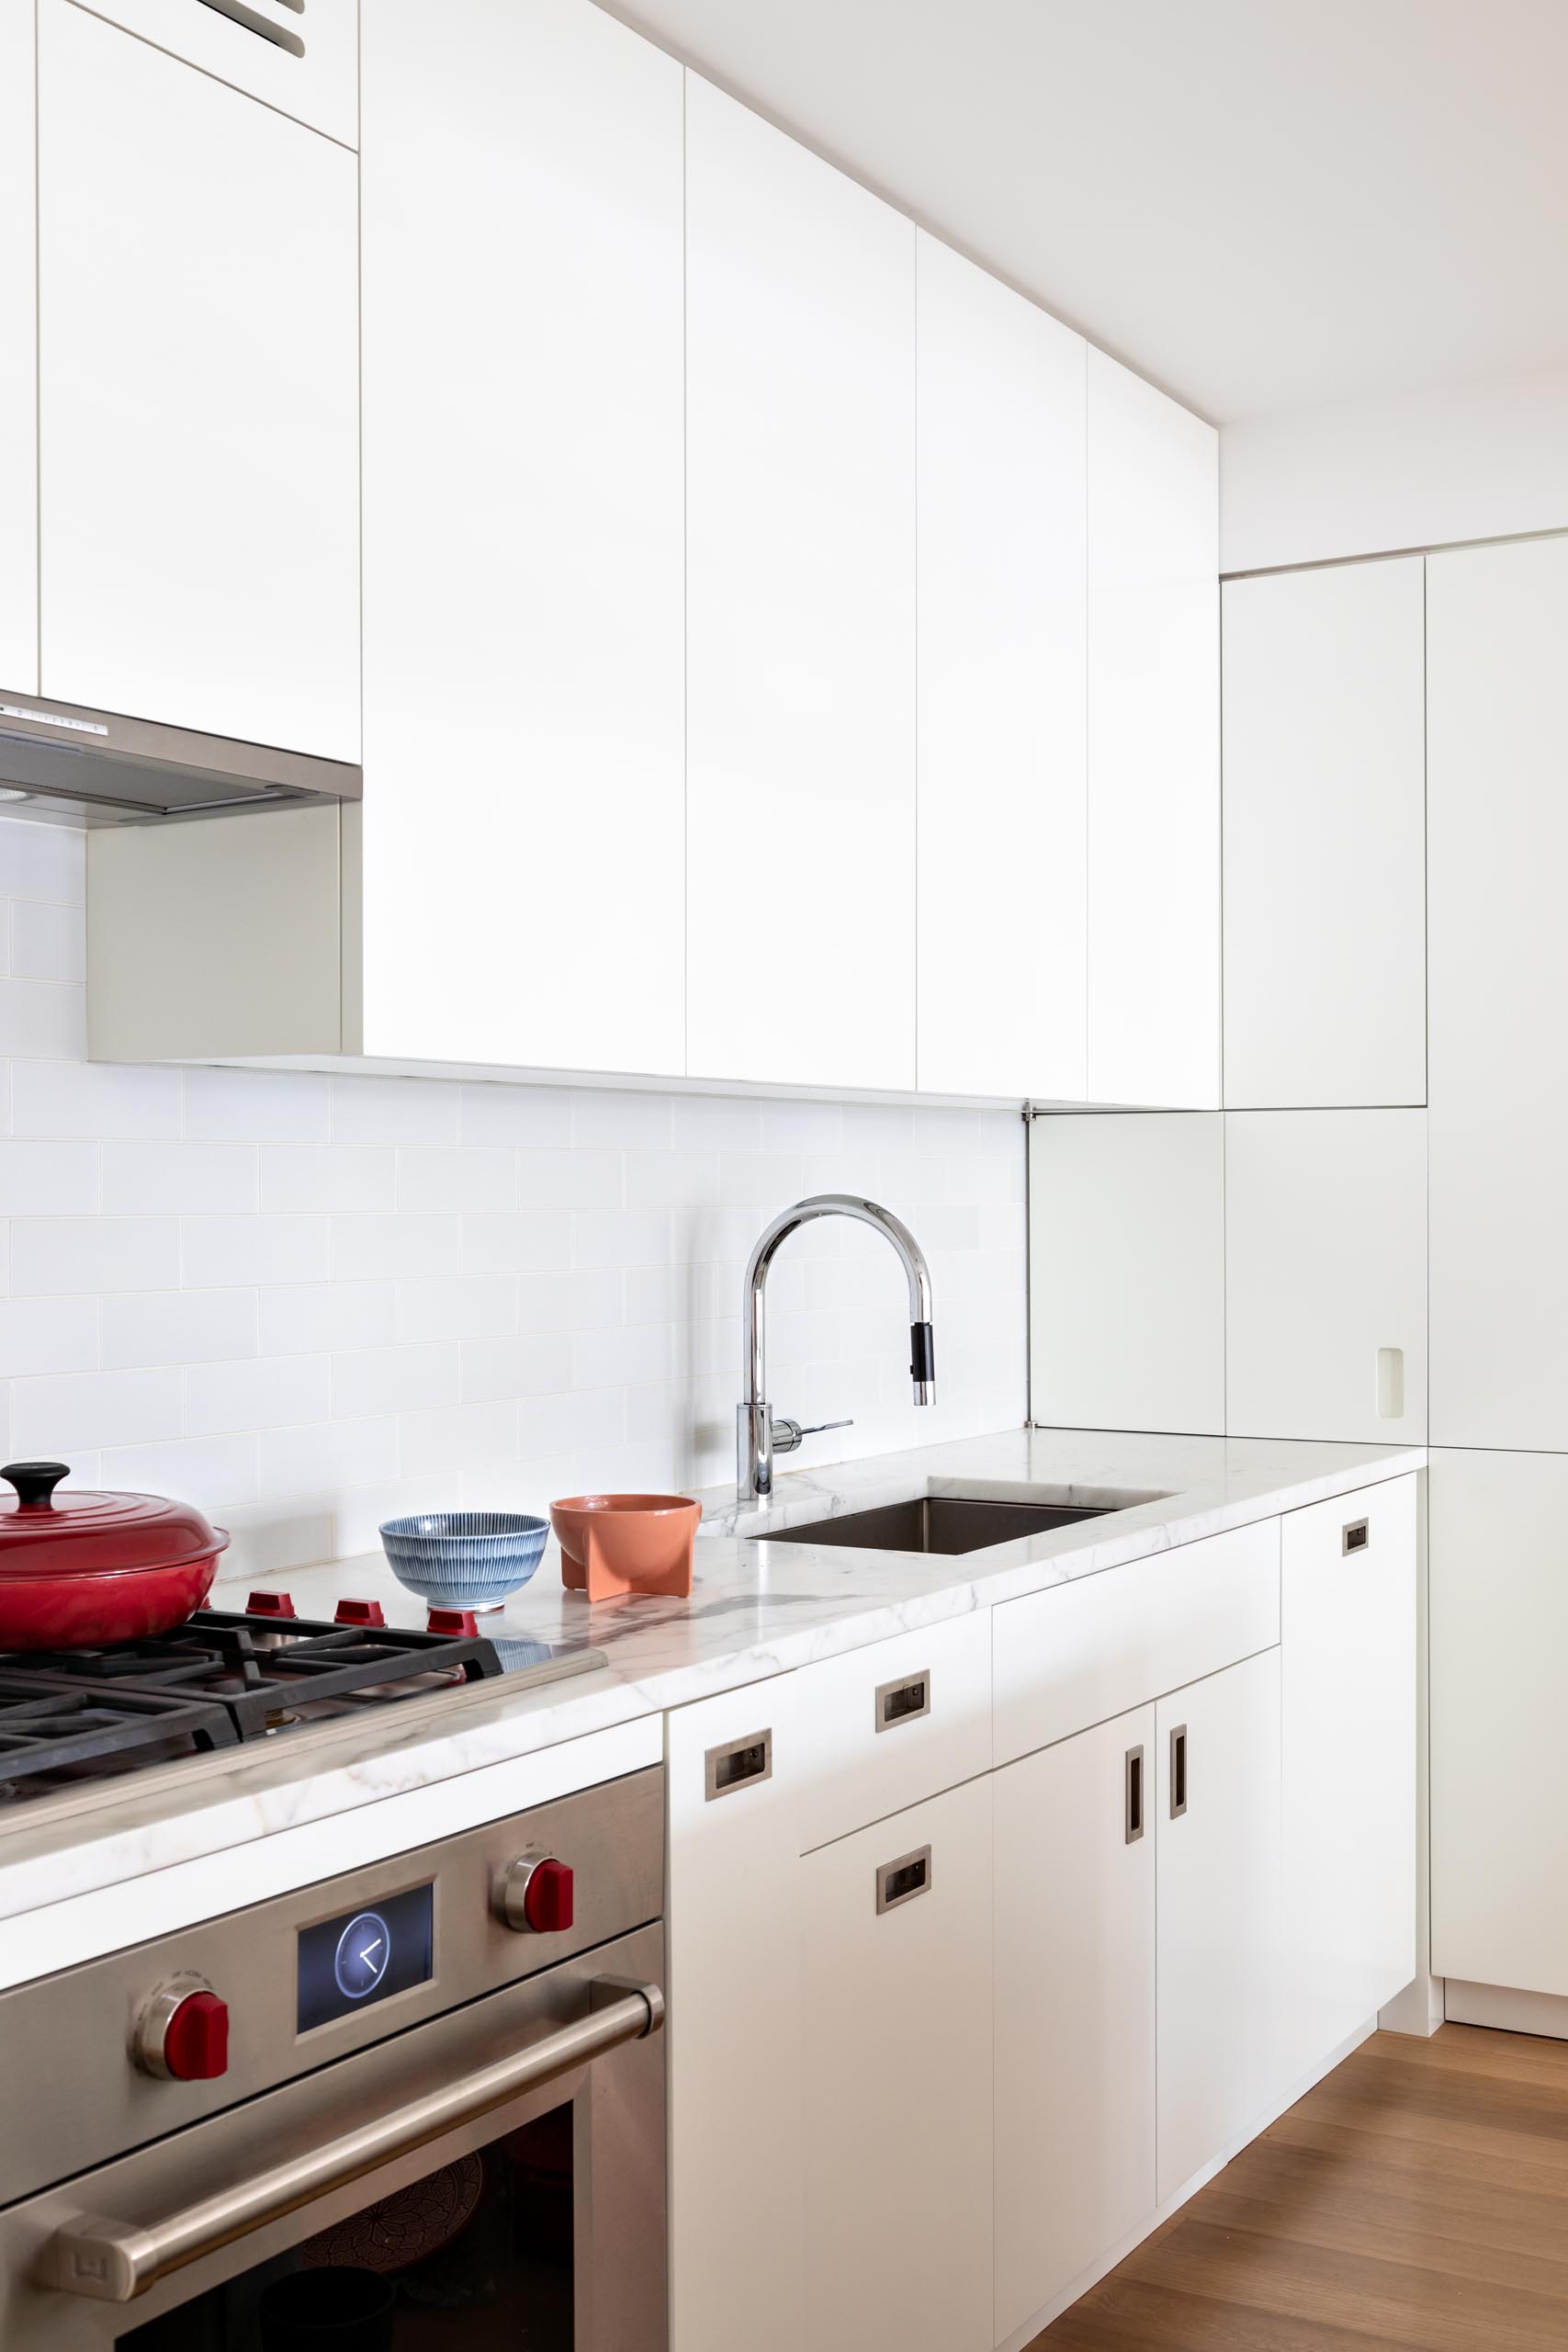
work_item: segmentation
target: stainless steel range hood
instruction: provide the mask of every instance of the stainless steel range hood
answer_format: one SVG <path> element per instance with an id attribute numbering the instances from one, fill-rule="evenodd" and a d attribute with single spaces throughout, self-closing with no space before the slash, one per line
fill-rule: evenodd
<path id="1" fill-rule="evenodd" d="M 0 692 L 0 783 L 56 802 L 71 803 L 106 821 L 143 821 L 254 807 L 362 797 L 361 767 L 268 746 L 197 732 L 28 695 Z"/>

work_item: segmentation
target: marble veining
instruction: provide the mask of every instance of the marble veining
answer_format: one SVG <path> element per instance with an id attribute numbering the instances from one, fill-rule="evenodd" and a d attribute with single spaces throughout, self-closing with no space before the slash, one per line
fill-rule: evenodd
<path id="1" fill-rule="evenodd" d="M 773 1503 L 738 1510 L 733 1488 L 706 1491 L 692 1598 L 597 1605 L 563 1589 L 553 1542 L 536 1577 L 489 1626 L 502 1640 L 587 1645 L 606 1653 L 602 1670 L 523 1690 L 492 1681 L 453 1702 L 412 1704 L 268 1747 L 197 1760 L 0 1817 L 0 1918 L 16 1917 L 299 1826 L 341 1817 L 343 1865 L 355 1860 L 355 1814 L 375 1803 L 813 1662 L 1422 1467 L 1424 1448 L 1027 1429 L 784 1476 Z M 955 1558 L 746 1540 L 769 1531 L 919 1494 L 964 1494 L 1089 1502 L 1144 1497 L 1110 1518 L 1089 1520 Z M 257 1586 L 288 1587 L 301 1616 L 330 1617 L 340 1596 L 379 1598 L 391 1623 L 423 1623 L 423 1605 L 398 1584 L 379 1554 L 214 1588 L 213 1605 L 238 1608 Z"/>

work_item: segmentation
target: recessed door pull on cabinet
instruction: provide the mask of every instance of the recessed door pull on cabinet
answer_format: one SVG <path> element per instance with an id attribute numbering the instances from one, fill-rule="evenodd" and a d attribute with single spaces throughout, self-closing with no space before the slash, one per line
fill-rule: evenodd
<path id="1" fill-rule="evenodd" d="M 1141 1744 L 1127 1749 L 1124 1759 L 1124 1842 L 1130 1844 L 1142 1838 L 1145 1833 L 1144 1776 L 1145 1751 Z"/>
<path id="2" fill-rule="evenodd" d="M 772 1729 L 763 1729 L 705 1750 L 705 1801 L 709 1801 L 773 1777 Z"/>
<path id="3" fill-rule="evenodd" d="M 1170 1817 L 1174 1820 L 1184 1816 L 1188 1808 L 1188 1728 L 1185 1724 L 1172 1728 L 1170 1735 L 1169 1804 Z"/>
<path id="4" fill-rule="evenodd" d="M 931 1679 L 928 1672 L 878 1685 L 875 1693 L 874 1730 L 877 1734 L 931 1715 Z"/>
<path id="5" fill-rule="evenodd" d="M 1368 1519 L 1363 1518 L 1345 1525 L 1342 1532 L 1342 1555 L 1366 1551 L 1370 1544 L 1370 1527 Z"/>
<path id="6" fill-rule="evenodd" d="M 875 1908 L 878 1916 L 901 1905 L 930 1891 L 932 1880 L 931 1847 L 928 1844 L 880 1866 L 875 1872 Z"/>
<path id="7" fill-rule="evenodd" d="M 305 42 L 299 35 L 266 17 L 243 4 L 243 0 L 199 0 L 199 4 L 221 15 L 294 57 L 302 59 L 305 54 Z M 280 0 L 282 5 L 302 13 L 305 0 Z"/>

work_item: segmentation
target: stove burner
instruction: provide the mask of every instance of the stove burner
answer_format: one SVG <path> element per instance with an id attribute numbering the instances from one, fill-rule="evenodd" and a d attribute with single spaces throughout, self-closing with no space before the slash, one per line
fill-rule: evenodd
<path id="1" fill-rule="evenodd" d="M 152 1639 L 97 1648 L 0 1656 L 0 1804 L 40 1792 L 66 1777 L 95 1777 L 178 1755 L 266 1737 L 282 1730 L 502 1674 L 502 1665 L 491 1642 L 479 1637 L 203 1611 L 174 1632 Z"/>

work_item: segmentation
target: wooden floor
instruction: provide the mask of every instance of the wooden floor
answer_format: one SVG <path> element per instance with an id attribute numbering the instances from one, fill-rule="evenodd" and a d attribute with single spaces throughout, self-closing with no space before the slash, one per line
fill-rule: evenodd
<path id="1" fill-rule="evenodd" d="M 1379 2033 L 1336 2070 L 1034 2343 L 1030 2352 L 1340 2352 L 1374 2346 L 1414 2352 L 1536 2352 L 1536 2346 L 1568 2347 L 1568 2043 L 1450 2025 L 1428 2041 Z"/>

